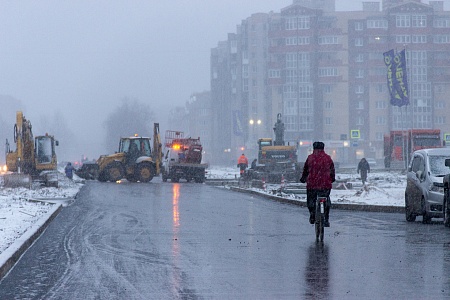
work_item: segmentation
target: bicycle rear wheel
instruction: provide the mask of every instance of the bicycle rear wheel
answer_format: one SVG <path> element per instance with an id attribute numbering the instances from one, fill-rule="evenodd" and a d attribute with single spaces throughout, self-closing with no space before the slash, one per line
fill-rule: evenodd
<path id="1" fill-rule="evenodd" d="M 323 241 L 324 239 L 324 223 L 323 216 L 320 216 L 320 219 L 317 221 L 316 221 L 315 225 L 316 241 Z"/>

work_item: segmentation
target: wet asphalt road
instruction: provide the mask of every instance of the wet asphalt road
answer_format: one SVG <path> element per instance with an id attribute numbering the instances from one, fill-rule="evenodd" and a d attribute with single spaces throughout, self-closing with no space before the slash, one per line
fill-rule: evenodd
<path id="1" fill-rule="evenodd" d="M 331 215 L 331 228 L 326 228 L 324 244 L 316 244 L 313 226 L 308 223 L 307 209 L 289 204 L 283 204 L 255 196 L 243 194 L 195 183 L 163 183 L 157 177 L 150 184 L 88 182 L 72 205 L 65 207 L 45 232 L 24 255 L 15 267 L 0 283 L 0 299 L 300 299 L 384 299 L 393 298 L 424 299 L 450 299 L 450 229 L 444 227 L 440 221 L 426 226 L 419 221 L 407 224 L 403 214 L 375 213 L 332 210 Z"/>

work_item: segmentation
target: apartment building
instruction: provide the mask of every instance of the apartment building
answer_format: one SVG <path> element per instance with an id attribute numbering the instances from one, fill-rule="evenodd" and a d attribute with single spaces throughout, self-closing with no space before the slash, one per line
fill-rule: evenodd
<path id="1" fill-rule="evenodd" d="M 335 11 L 335 0 L 312 1 L 306 0 L 294 0 L 292 5 L 281 9 L 279 13 L 256 14 L 243 21 L 235 34 L 229 34 L 229 39 L 211 51 L 211 93 L 213 118 L 217 128 L 226 132 L 219 143 L 212 145 L 215 151 L 221 151 L 233 161 L 242 150 L 253 150 L 251 146 L 260 137 L 272 137 L 277 113 L 281 112 L 286 129 L 285 138 L 288 143 L 297 143 L 299 147 L 299 159 L 303 160 L 310 151 L 312 140 L 324 140 L 327 146 L 327 151 L 335 161 L 343 163 L 354 163 L 362 157 L 373 157 L 381 160 L 383 156 L 383 135 L 390 131 L 411 128 L 440 128 L 444 137 L 450 137 L 450 122 L 446 113 L 450 104 L 448 97 L 450 90 L 450 11 L 445 11 L 443 1 L 430 1 L 428 5 L 419 1 L 391 0 L 364 2 L 362 11 L 348 12 Z M 387 71 L 382 54 L 391 49 L 398 51 L 406 49 L 410 105 L 397 107 L 390 105 L 386 79 Z"/>

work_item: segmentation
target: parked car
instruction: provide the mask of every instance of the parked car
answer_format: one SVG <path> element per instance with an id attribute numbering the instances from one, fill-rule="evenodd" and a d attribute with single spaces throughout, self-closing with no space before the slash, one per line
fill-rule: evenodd
<path id="1" fill-rule="evenodd" d="M 443 180 L 444 186 L 444 190 L 443 209 L 443 216 L 444 222 L 443 222 L 446 227 L 450 227 L 450 174 L 446 174 L 448 175 L 445 175 Z M 450 159 L 445 159 L 445 166 L 449 168 L 450 168 Z"/>
<path id="2" fill-rule="evenodd" d="M 450 148 L 435 148 L 433 149 L 424 149 L 415 151 L 413 155 L 407 171 L 407 184 L 405 192 L 405 207 L 406 219 L 409 223 L 415 221 L 416 216 L 422 216 L 422 223 L 430 223 L 432 218 L 443 218 L 443 212 L 444 187 L 443 180 L 444 176 L 450 173 L 450 169 L 445 166 L 445 159 L 450 159 Z"/>

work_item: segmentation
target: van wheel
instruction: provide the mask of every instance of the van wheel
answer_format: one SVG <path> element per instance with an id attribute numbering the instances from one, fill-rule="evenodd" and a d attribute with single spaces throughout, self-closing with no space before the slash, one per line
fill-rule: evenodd
<path id="1" fill-rule="evenodd" d="M 411 205 L 410 202 L 408 195 L 405 194 L 405 207 L 406 221 L 409 222 L 414 222 L 416 220 L 416 216 L 412 211 Z"/>
<path id="2" fill-rule="evenodd" d="M 422 219 L 423 217 L 422 222 L 424 224 L 430 224 L 431 222 L 431 218 L 428 214 L 426 210 L 425 201 L 423 197 L 422 198 L 421 202 L 422 206 Z"/>

